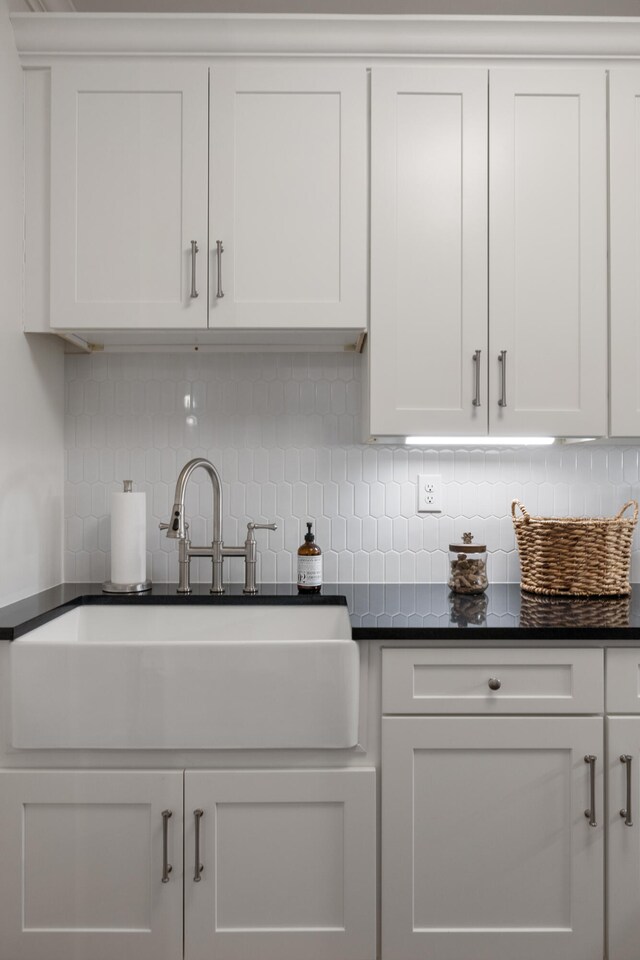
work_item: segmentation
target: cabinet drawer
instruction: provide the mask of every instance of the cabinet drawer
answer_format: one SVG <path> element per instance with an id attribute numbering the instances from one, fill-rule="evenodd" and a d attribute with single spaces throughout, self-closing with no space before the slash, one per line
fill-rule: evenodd
<path id="1" fill-rule="evenodd" d="M 383 714 L 429 714 L 452 713 L 504 714 L 554 713 L 601 713 L 604 705 L 603 678 L 603 651 L 595 649 L 384 649 L 383 654 Z M 636 700 L 636 709 L 640 710 L 640 700 Z"/>
<path id="2" fill-rule="evenodd" d="M 606 697 L 607 712 L 618 713 L 640 713 L 640 648 L 620 649 L 607 650 Z"/>

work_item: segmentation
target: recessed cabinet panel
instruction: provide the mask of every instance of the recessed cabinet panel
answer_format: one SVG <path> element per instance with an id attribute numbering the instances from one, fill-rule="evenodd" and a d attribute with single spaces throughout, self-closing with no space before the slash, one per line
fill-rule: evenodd
<path id="1" fill-rule="evenodd" d="M 405 376 L 397 382 L 398 402 L 404 408 L 415 408 L 424 403 L 425 393 L 430 392 L 434 408 L 462 409 L 461 382 L 459 377 L 445 378 L 440 371 L 459 368 L 462 349 L 462 291 L 459 283 L 462 262 L 461 225 L 462 203 L 462 95 L 406 94 L 397 96 L 396 107 L 397 148 L 396 152 L 397 248 L 395 263 L 397 274 L 397 311 L 406 321 L 397 329 L 396 352 L 406 358 Z M 436 222 L 446 222 L 449 217 L 454 223 L 454 234 L 445 245 L 433 227 Z M 437 338 L 438 347 L 434 349 L 435 323 L 443 323 L 442 336 Z"/>
<path id="2" fill-rule="evenodd" d="M 414 800 L 414 924 L 416 930 L 477 930 L 530 931 L 552 929 L 569 931 L 571 924 L 571 834 L 567 828 L 567 812 L 570 807 L 572 754 L 568 749 L 528 750 L 491 746 L 475 749 L 415 749 L 413 756 Z M 495 805 L 496 796 L 509 796 L 515 782 L 521 798 L 519 813 L 527 828 L 519 831 Z M 433 851 L 442 833 L 456 838 L 456 848 L 448 859 L 448 870 L 434 870 Z M 500 872 L 490 869 L 494 849 L 502 862 Z M 540 786 L 546 781 L 554 786 L 544 798 Z M 545 817 L 536 816 L 536 804 L 545 804 Z M 554 877 L 554 884 L 540 883 L 541 875 Z"/>
<path id="3" fill-rule="evenodd" d="M 235 802 L 216 805 L 216 830 L 217 922 L 219 930 L 344 930 L 344 925 L 344 804 L 333 802 L 291 803 L 287 801 L 258 803 Z"/>
<path id="4" fill-rule="evenodd" d="M 9 960 L 67 960 L 71 957 L 111 960 L 181 960 L 182 954 L 182 772 L 82 771 L 36 771 L 0 771 L 2 814 L 0 821 L 0 848 L 6 868 L 0 883 L 0 956 Z M 163 884 L 163 811 L 172 811 L 167 824 L 167 861 L 172 866 L 169 882 Z"/>
<path id="5" fill-rule="evenodd" d="M 340 299 L 340 127 L 341 95 L 339 91 L 301 94 L 296 92 L 243 92 L 235 97 L 236 124 L 235 135 L 235 298 L 237 303 L 274 302 L 293 302 L 338 303 Z"/>
<path id="6" fill-rule="evenodd" d="M 384 718 L 382 742 L 382 960 L 510 960 L 601 960 L 603 953 L 603 767 L 602 718 Z M 584 813 L 591 808 L 591 767 L 584 758 L 594 755 L 594 827 Z"/>
<path id="7" fill-rule="evenodd" d="M 77 148 L 76 295 L 78 305 L 99 302 L 171 301 L 180 299 L 182 267 L 179 245 L 163 242 L 163 236 L 181 237 L 182 175 L 182 94 L 178 92 L 98 92 L 77 90 Z"/>
<path id="8" fill-rule="evenodd" d="M 614 69 L 610 71 L 609 87 L 610 109 L 610 245 L 611 305 L 611 394 L 610 430 L 611 436 L 640 436 L 640 291 L 638 287 L 640 262 L 640 69 Z"/>
<path id="9" fill-rule="evenodd" d="M 412 70 L 377 68 L 372 71 L 372 231 L 370 384 L 371 388 L 370 433 L 377 434 L 445 433 L 449 432 L 486 433 L 486 356 L 487 334 L 486 291 L 487 226 L 486 197 L 487 145 L 487 72 L 483 70 L 417 68 Z"/>
<path id="10" fill-rule="evenodd" d="M 185 851 L 185 960 L 243 960 L 255 956 L 267 960 L 376 960 L 376 864 L 375 771 L 367 769 L 330 770 L 187 771 L 185 777 L 186 818 Z M 198 881 L 194 880 L 196 841 L 201 869 Z"/>
<path id="11" fill-rule="evenodd" d="M 514 315 L 518 324 L 518 339 L 523 348 L 514 353 L 514 382 L 517 386 L 516 400 L 519 411 L 566 410 L 574 412 L 580 408 L 580 380 L 579 357 L 580 330 L 579 271 L 580 237 L 580 190 L 579 167 L 580 102 L 578 96 L 516 96 L 514 100 L 514 190 L 516 197 L 514 213 L 514 265 L 517 284 L 515 292 Z M 538 379 L 526 375 L 531 368 L 550 373 L 542 395 Z M 540 290 L 540 277 L 553 281 Z M 530 263 L 536 263 L 539 273 L 529 269 Z"/>
<path id="12" fill-rule="evenodd" d="M 151 899 L 148 881 L 148 871 L 151 860 L 150 803 L 56 803 L 47 801 L 23 804 L 23 870 L 27 891 L 24 901 L 24 931 L 71 930 L 97 931 L 111 928 L 149 933 L 151 928 Z M 123 864 L 127 864 L 127 884 L 119 882 Z M 109 858 L 104 858 L 105 835 L 109 835 Z M 57 879 L 52 887 L 52 876 Z"/>
<path id="13" fill-rule="evenodd" d="M 494 69 L 490 73 L 490 300 L 490 432 L 498 434 L 600 435 L 606 432 L 606 370 L 607 300 L 606 277 L 606 78 L 603 70 Z"/>
<path id="14" fill-rule="evenodd" d="M 51 323 L 54 328 L 206 327 L 206 265 L 207 211 L 203 202 L 207 187 L 207 67 L 188 65 L 169 70 L 147 64 L 55 65 L 51 72 Z M 198 244 L 198 253 L 192 252 L 191 240 Z"/>
<path id="15" fill-rule="evenodd" d="M 210 212 L 210 327 L 366 327 L 366 257 L 367 251 L 366 70 L 357 66 L 336 68 L 315 64 L 303 67 L 220 65 L 211 69 Z"/>

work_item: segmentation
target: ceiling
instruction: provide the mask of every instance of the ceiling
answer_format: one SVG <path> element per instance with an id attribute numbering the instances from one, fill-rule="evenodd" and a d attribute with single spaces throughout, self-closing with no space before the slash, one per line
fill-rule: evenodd
<path id="1" fill-rule="evenodd" d="M 604 16 L 640 16 L 640 0 L 8 0 L 11 11 L 99 13 L 103 12 L 126 13 L 302 13 L 398 15 L 417 14 L 515 15 Z"/>

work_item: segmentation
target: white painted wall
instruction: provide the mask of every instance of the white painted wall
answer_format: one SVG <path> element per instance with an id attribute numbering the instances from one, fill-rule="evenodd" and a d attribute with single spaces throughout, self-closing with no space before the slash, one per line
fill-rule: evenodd
<path id="1" fill-rule="evenodd" d="M 0 552 L 0 607 L 61 581 L 62 525 L 64 367 L 61 345 L 50 338 L 23 334 L 21 323 L 22 297 L 23 195 L 23 82 L 8 15 L 7 0 L 0 0 L 0 528 L 2 532 Z"/>

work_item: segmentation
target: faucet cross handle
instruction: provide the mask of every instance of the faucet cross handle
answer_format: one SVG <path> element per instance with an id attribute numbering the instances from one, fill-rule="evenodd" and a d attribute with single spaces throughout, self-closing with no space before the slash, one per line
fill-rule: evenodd
<path id="1" fill-rule="evenodd" d="M 257 593 L 256 577 L 256 567 L 257 543 L 254 534 L 255 530 L 261 529 L 272 530 L 277 530 L 277 525 L 273 523 L 262 524 L 251 522 L 247 523 L 247 538 L 245 542 L 244 552 L 245 560 L 245 584 L 243 589 L 243 593 L 248 594 L 253 594 Z"/>
<path id="2" fill-rule="evenodd" d="M 273 523 L 260 524 L 253 522 L 249 522 L 247 525 L 247 539 L 250 540 L 256 539 L 253 536 L 253 531 L 260 529 L 272 530 L 273 531 L 277 530 L 277 524 Z"/>

